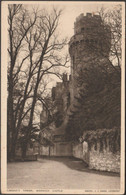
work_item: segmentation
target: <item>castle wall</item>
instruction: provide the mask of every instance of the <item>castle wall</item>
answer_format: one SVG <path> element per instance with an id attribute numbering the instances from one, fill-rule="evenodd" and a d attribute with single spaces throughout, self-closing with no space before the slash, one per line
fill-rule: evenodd
<path id="1" fill-rule="evenodd" d="M 57 82 L 56 87 L 53 87 L 52 90 L 52 99 L 55 103 L 56 107 L 56 111 L 63 112 L 61 113 L 66 113 L 67 110 L 70 104 L 70 81 L 67 77 L 67 74 L 63 74 L 63 81 L 61 82 Z"/>

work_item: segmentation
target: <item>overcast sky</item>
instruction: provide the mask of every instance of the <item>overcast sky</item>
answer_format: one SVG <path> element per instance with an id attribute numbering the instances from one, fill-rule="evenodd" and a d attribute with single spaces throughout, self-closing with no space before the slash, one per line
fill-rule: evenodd
<path id="1" fill-rule="evenodd" d="M 77 17 L 82 13 L 84 13 L 85 16 L 87 12 L 97 14 L 101 7 L 104 7 L 110 9 L 113 7 L 111 6 L 115 6 L 120 3 L 108 2 L 84 2 L 80 1 L 72 2 L 66 1 L 68 2 L 58 2 L 54 1 L 52 2 L 39 2 L 39 6 L 38 3 L 33 2 L 33 6 L 32 4 L 31 7 L 39 7 L 39 9 L 41 9 L 45 8 L 45 9 L 50 11 L 53 8 L 51 7 L 56 7 L 60 9 L 60 8 L 63 9 L 63 12 L 60 18 L 60 23 L 58 28 L 59 28 L 60 35 L 62 38 L 67 37 L 68 37 L 68 41 L 74 34 L 74 23 Z M 55 82 L 60 80 L 55 77 L 54 78 L 54 82 L 50 83 L 50 87 L 54 86 L 57 83 Z M 68 52 L 68 48 L 66 48 L 66 52 Z M 66 71 L 70 72 L 68 70 L 68 69 Z"/>
<path id="2" fill-rule="evenodd" d="M 66 1 L 42 1 L 44 2 L 36 1 L 21 1 L 22 5 L 23 3 L 28 9 L 37 8 L 40 10 L 44 9 L 44 8 L 49 12 L 51 11 L 53 7 L 64 10 L 60 18 L 58 29 L 58 31 L 60 35 L 61 38 L 63 38 L 67 37 L 69 42 L 69 40 L 74 34 L 74 23 L 77 17 L 82 13 L 85 15 L 87 14 L 85 13 L 90 13 L 97 14 L 101 7 L 105 7 L 107 9 L 112 9 L 113 6 L 115 10 L 115 7 L 120 3 L 118 2 L 104 2 L 94 1 L 90 2 L 82 1 L 72 1 L 74 2 Z M 52 86 L 55 86 L 57 81 L 61 81 L 55 76 L 52 76 L 52 80 L 50 84 L 49 83 L 49 88 L 52 88 Z M 62 70 L 69 73 L 70 73 L 70 68 L 68 69 L 69 68 Z M 68 47 L 66 47 L 65 53 L 68 53 Z M 11 4 L 9 3 L 13 4 L 14 2 L 12 1 L 7 3 Z M 19 2 L 15 1 L 16 4 L 17 3 L 21 3 Z M 71 63 L 67 64 L 70 65 L 70 64 Z"/>
<path id="3" fill-rule="evenodd" d="M 40 8 L 38 9 L 45 8 L 48 10 L 51 10 L 53 6 L 54 7 L 55 7 L 63 9 L 63 13 L 60 19 L 60 31 L 62 35 L 63 36 L 67 36 L 70 38 L 74 33 L 74 22 L 77 16 L 78 16 L 82 13 L 84 13 L 86 15 L 87 12 L 96 14 L 100 9 L 102 6 L 106 8 L 110 9 L 114 6 L 115 7 L 120 2 L 94 2 L 78 1 L 74 2 L 64 1 L 65 2 L 59 1 L 60 2 L 55 1 L 51 2 L 48 1 L 44 2 L 39 2 L 39 5 L 38 2 L 33 2 L 33 7 L 36 6 Z M 30 3 L 31 5 L 31 2 Z"/>

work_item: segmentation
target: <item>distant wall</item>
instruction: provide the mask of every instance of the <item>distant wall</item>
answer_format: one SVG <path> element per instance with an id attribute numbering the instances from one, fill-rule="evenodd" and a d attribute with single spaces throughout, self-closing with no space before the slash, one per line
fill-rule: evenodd
<path id="1" fill-rule="evenodd" d="M 39 155 L 48 156 L 49 156 L 49 146 L 40 146 L 39 153 Z"/>
<path id="2" fill-rule="evenodd" d="M 52 155 L 59 156 L 72 156 L 72 148 L 71 143 L 67 142 L 58 142 L 60 143 L 55 143 L 54 147 L 55 153 L 52 153 Z"/>
<path id="3" fill-rule="evenodd" d="M 40 150 L 39 154 L 43 156 L 72 156 L 72 147 L 71 143 L 67 142 L 58 142 L 53 144 L 55 145 L 53 146 L 49 146 L 51 147 L 47 146 L 46 147 L 44 146 L 40 146 Z"/>

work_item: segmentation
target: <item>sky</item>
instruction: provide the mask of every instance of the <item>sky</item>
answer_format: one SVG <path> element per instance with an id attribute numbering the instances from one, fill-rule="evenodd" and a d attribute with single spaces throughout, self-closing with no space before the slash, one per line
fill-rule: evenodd
<path id="1" fill-rule="evenodd" d="M 60 1 L 45 1 L 43 2 L 30 2 L 28 7 L 33 8 L 37 7 L 40 9 L 41 9 L 45 8 L 47 11 L 51 11 L 52 8 L 55 7 L 63 10 L 63 12 L 60 18 L 58 29 L 59 34 L 61 38 L 63 38 L 67 37 L 69 41 L 69 39 L 74 35 L 74 23 L 77 17 L 82 13 L 85 15 L 87 14 L 85 13 L 90 13 L 97 14 L 101 7 L 105 7 L 107 9 L 112 8 L 112 6 L 115 6 L 120 3 L 108 2 L 91 2 L 77 1 L 73 2 L 65 1 L 64 2 Z M 52 88 L 52 86 L 55 86 L 57 81 L 59 81 L 59 79 L 55 77 L 52 77 L 53 80 L 52 81 L 49 85 L 50 88 Z M 68 74 L 70 73 L 70 69 L 66 69 L 65 72 L 68 72 Z M 66 48 L 66 52 L 68 52 L 68 45 Z"/>
<path id="2" fill-rule="evenodd" d="M 38 9 L 42 9 L 44 8 L 51 11 L 52 7 L 56 7 L 60 9 L 60 8 L 63 9 L 63 12 L 60 19 L 60 23 L 59 27 L 61 34 L 61 36 L 67 36 L 69 39 L 74 33 L 74 23 L 77 17 L 82 13 L 84 13 L 85 16 L 87 12 L 97 14 L 101 7 L 105 7 L 107 9 L 111 8 L 110 9 L 114 6 L 115 6 L 120 3 L 118 2 L 101 2 L 95 1 L 97 2 L 91 1 L 93 2 L 79 1 L 71 2 L 67 1 L 61 2 L 63 1 L 48 1 L 44 2 L 40 2 L 39 5 L 37 2 L 32 5 L 33 7 L 35 6 L 40 8 Z M 31 2 L 30 3 L 31 5 Z"/>
<path id="3" fill-rule="evenodd" d="M 51 11 L 53 7 L 60 9 L 64 10 L 63 11 L 59 21 L 58 32 L 60 36 L 60 38 L 64 38 L 67 37 L 69 42 L 70 38 L 74 35 L 74 23 L 77 17 L 78 17 L 82 12 L 85 16 L 87 12 L 88 13 L 98 14 L 98 11 L 102 8 L 100 7 L 104 7 L 107 9 L 112 9 L 113 6 L 116 6 L 120 3 L 118 2 L 110 2 L 88 1 L 72 1 L 74 2 L 66 1 L 15 1 L 15 3 L 20 3 L 25 5 L 27 9 L 37 8 L 40 10 L 44 9 L 48 11 L 49 12 Z M 55 83 L 61 81 L 56 76 L 52 76 L 51 81 L 48 86 L 51 88 L 57 84 Z M 69 75 L 71 73 L 70 68 L 68 69 L 64 69 L 63 72 L 68 72 Z M 68 46 L 64 49 L 65 53 L 69 53 L 68 48 Z M 13 4 L 13 1 L 8 1 L 8 4 Z M 70 65 L 70 61 L 68 65 L 69 67 Z"/>

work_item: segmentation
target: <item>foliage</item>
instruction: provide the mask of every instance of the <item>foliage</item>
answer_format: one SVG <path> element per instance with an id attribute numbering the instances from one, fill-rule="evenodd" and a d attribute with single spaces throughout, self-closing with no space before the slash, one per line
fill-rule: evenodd
<path id="1" fill-rule="evenodd" d="M 104 128 L 112 128 L 115 126 L 120 127 L 121 104 L 120 103 L 121 93 L 120 78 L 115 72 L 109 73 L 104 72 L 101 67 L 91 66 L 93 67 L 88 68 L 88 70 L 83 70 L 85 71 L 80 70 L 77 78 L 78 82 L 81 87 L 80 88 L 79 96 L 75 97 L 76 101 L 73 109 L 69 118 L 68 130 L 68 134 L 69 134 L 77 139 L 78 139 L 81 134 L 82 136 L 83 131 L 86 131 L 92 129 L 97 130 L 95 129 Z"/>
<path id="2" fill-rule="evenodd" d="M 100 144 L 104 142 L 107 148 L 107 144 L 106 142 L 108 138 L 109 142 L 108 144 L 110 151 L 114 153 L 115 152 L 119 151 L 120 149 L 120 128 L 114 127 L 111 129 L 98 129 L 94 131 L 93 129 L 92 131 L 90 130 L 83 133 L 81 141 L 87 141 L 89 143 L 89 147 L 92 144 L 97 144 L 97 142 L 100 142 Z"/>
<path id="3" fill-rule="evenodd" d="M 109 59 L 111 63 L 121 68 L 121 66 L 122 54 L 121 56 L 122 50 L 121 46 L 122 40 L 122 7 L 119 3 L 118 5 L 114 5 L 110 8 L 112 9 L 107 9 L 103 7 L 100 9 L 99 14 L 101 16 L 103 23 L 107 25 L 111 30 L 111 44 L 110 53 L 110 57 Z"/>

